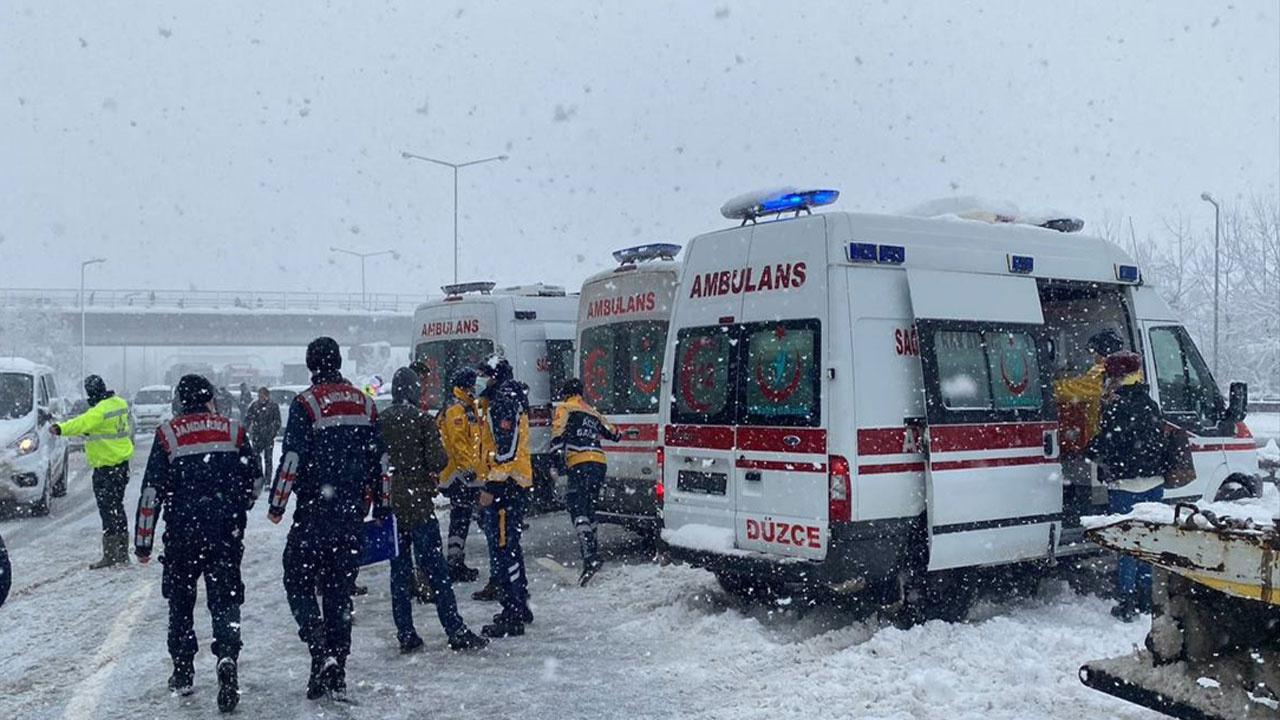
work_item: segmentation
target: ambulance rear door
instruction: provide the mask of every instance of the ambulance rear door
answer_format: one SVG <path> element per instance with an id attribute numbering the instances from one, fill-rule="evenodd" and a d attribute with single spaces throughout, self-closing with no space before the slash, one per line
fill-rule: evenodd
<path id="1" fill-rule="evenodd" d="M 1053 555 L 1061 530 L 1063 496 L 1056 413 L 1050 380 L 1040 369 L 1048 367 L 1048 343 L 1036 284 L 1033 278 L 908 269 L 908 283 L 919 339 L 927 416 L 907 420 L 922 434 L 926 463 L 926 498 L 930 543 L 929 570 L 935 570 L 1021 561 Z"/>
<path id="2" fill-rule="evenodd" d="M 828 443 L 826 401 L 821 370 L 827 341 L 828 285 L 826 216 L 817 215 L 807 218 L 759 224 L 752 235 L 748 278 L 744 284 L 742 313 L 737 328 L 738 410 L 733 482 L 736 499 L 736 540 L 738 548 L 811 560 L 825 558 L 828 538 Z"/>

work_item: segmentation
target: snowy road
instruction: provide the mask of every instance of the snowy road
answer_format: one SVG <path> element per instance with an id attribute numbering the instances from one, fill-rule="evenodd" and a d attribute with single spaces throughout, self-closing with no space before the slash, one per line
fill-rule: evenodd
<path id="1" fill-rule="evenodd" d="M 603 545 L 628 565 L 611 564 L 587 590 L 573 586 L 574 543 L 562 514 L 534 518 L 527 542 L 533 598 L 536 620 L 524 638 L 499 641 L 480 654 L 450 654 L 430 606 L 416 606 L 417 625 L 429 648 L 416 656 L 399 656 L 390 617 L 385 566 L 361 574 L 372 593 L 359 599 L 349 677 L 358 707 L 336 707 L 303 698 L 308 660 L 285 605 L 279 573 L 286 528 L 267 524 L 259 506 L 250 523 L 246 555 L 241 717 L 306 718 L 826 718 L 981 718 L 985 720 L 1055 718 L 1151 720 L 1159 716 L 1083 688 L 1074 673 L 1083 661 L 1122 653 L 1142 640 L 1144 627 L 1115 623 L 1104 600 L 1072 594 L 1062 582 L 1050 583 L 1033 599 L 981 604 L 964 625 L 934 623 L 904 631 L 830 610 L 747 606 L 721 592 L 709 573 L 648 562 L 629 534 L 607 528 Z M 63 720 L 217 717 L 206 611 L 196 611 L 203 652 L 197 658 L 196 695 L 176 700 L 166 690 L 165 612 L 156 565 L 89 573 L 83 565 L 97 557 L 99 525 L 83 461 L 77 455 L 69 494 L 47 518 L 0 521 L 14 564 L 14 593 L 0 612 L 0 718 Z M 469 600 L 469 585 L 461 587 L 463 616 L 476 628 L 497 608 Z M 135 505 L 141 467 L 135 467 L 127 507 Z M 471 564 L 483 565 L 477 535 Z"/>

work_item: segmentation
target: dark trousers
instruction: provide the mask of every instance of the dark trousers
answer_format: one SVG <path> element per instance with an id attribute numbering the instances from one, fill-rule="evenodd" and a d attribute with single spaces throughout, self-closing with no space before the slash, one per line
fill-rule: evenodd
<path id="1" fill-rule="evenodd" d="M 1131 597 L 1144 607 L 1150 603 L 1152 587 L 1151 565 L 1141 562 L 1132 556 L 1121 553 L 1117 558 L 1116 592 L 1121 599 Z M 1108 490 L 1108 498 L 1109 512 L 1113 514 L 1123 514 L 1131 512 L 1136 504 L 1143 502 L 1159 502 L 1163 497 L 1163 486 L 1158 486 L 1152 489 L 1139 493 L 1128 492 L 1112 488 Z"/>
<path id="2" fill-rule="evenodd" d="M 447 558 L 452 563 L 461 563 L 465 557 L 465 545 L 474 513 L 479 489 L 456 480 L 445 492 L 450 501 L 450 508 L 447 547 Z"/>
<path id="3" fill-rule="evenodd" d="M 296 527 L 290 533 L 283 555 L 284 583 L 289 607 L 299 628 L 299 636 L 307 645 L 313 657 L 332 656 L 343 662 L 350 651 L 352 596 L 358 567 L 362 538 L 358 527 L 346 532 L 298 531 Z M 320 600 L 315 599 L 317 588 L 320 592 Z"/>
<path id="4" fill-rule="evenodd" d="M 273 453 L 274 449 L 274 442 L 267 442 L 261 447 L 255 446 L 255 453 L 261 456 L 263 471 L 263 477 L 266 485 L 270 486 L 274 477 Z"/>
<path id="5" fill-rule="evenodd" d="M 491 574 L 500 584 L 504 591 L 502 600 L 503 612 L 509 616 L 521 617 L 527 612 L 528 586 L 524 559 L 521 545 L 522 525 L 526 501 L 526 491 L 509 481 L 495 497 L 494 502 L 482 513 L 490 540 L 490 562 Z"/>
<path id="6" fill-rule="evenodd" d="M 595 515 L 595 503 L 606 472 L 606 464 L 597 462 L 582 462 L 569 467 L 565 500 L 567 509 L 578 536 L 582 558 L 586 562 L 598 559 L 597 526 Z"/>
<path id="7" fill-rule="evenodd" d="M 434 594 L 438 618 L 447 636 L 453 638 L 465 629 L 465 624 L 458 612 L 456 600 L 449 577 L 448 565 L 441 551 L 441 540 L 439 523 L 433 515 L 428 520 L 411 528 L 399 527 L 399 555 L 390 561 L 390 587 L 392 602 L 392 612 L 399 642 L 403 645 L 417 637 L 412 614 L 411 589 L 414 577 L 413 569 L 415 565 L 425 572 Z"/>
<path id="8" fill-rule="evenodd" d="M 216 658 L 237 658 L 241 647 L 240 623 L 241 619 L 240 607 L 245 596 L 240 569 L 244 546 L 237 537 L 221 543 L 171 543 L 166 538 L 162 582 L 162 594 L 169 602 L 168 650 L 174 660 L 191 660 L 197 652 L 198 646 L 193 620 L 199 577 L 204 576 L 206 602 L 211 616 L 213 639 L 211 649 Z"/>
<path id="9" fill-rule="evenodd" d="M 128 527 L 123 502 L 125 491 L 129 478 L 129 466 L 127 461 L 117 465 L 94 468 L 92 475 L 92 484 L 103 527 L 103 535 L 127 535 Z"/>

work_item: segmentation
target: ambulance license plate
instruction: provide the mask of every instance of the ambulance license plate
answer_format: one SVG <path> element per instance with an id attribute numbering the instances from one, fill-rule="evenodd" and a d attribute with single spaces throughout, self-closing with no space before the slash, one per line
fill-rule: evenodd
<path id="1" fill-rule="evenodd" d="M 722 495 L 726 494 L 727 475 L 720 473 L 713 473 L 682 470 L 678 472 L 677 489 L 682 492 L 715 495 Z"/>

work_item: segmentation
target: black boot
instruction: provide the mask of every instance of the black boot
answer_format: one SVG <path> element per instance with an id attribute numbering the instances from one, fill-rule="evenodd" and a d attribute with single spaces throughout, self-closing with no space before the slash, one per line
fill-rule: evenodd
<path id="1" fill-rule="evenodd" d="M 193 691 L 194 670 L 193 659 L 186 658 L 184 659 L 175 659 L 173 672 L 168 681 L 168 688 L 173 692 L 182 696 L 189 696 Z"/>
<path id="2" fill-rule="evenodd" d="M 579 579 L 580 586 L 586 586 L 602 566 L 602 561 L 597 558 L 592 558 L 584 562 L 583 569 Z"/>
<path id="3" fill-rule="evenodd" d="M 458 651 L 476 650 L 481 649 L 487 646 L 489 642 L 486 638 L 477 635 L 468 629 L 465 629 L 449 639 L 449 646 L 451 650 Z"/>
<path id="4" fill-rule="evenodd" d="M 534 620 L 534 616 L 531 610 L 526 603 L 516 615 L 519 622 L 525 625 L 533 624 Z M 493 621 L 496 623 L 500 622 L 502 618 L 510 616 L 510 613 L 505 609 L 493 617 Z"/>
<path id="5" fill-rule="evenodd" d="M 467 583 L 476 581 L 479 575 L 479 571 L 466 565 L 463 559 L 449 561 L 449 573 L 450 581 L 454 583 Z"/>
<path id="6" fill-rule="evenodd" d="M 233 658 L 225 657 L 219 660 L 217 666 L 217 676 L 219 684 L 219 689 L 217 699 L 219 710 L 224 713 L 232 712 L 238 704 L 239 698 L 237 661 Z"/>
<path id="7" fill-rule="evenodd" d="M 512 616 L 501 612 L 499 615 L 495 616 L 493 624 L 487 625 L 482 628 L 482 633 L 485 637 L 496 638 L 514 637 L 523 635 L 525 630 L 524 624 L 519 617 Z"/>
<path id="8" fill-rule="evenodd" d="M 493 602 L 500 601 L 503 596 L 503 590 L 500 584 L 491 579 L 483 589 L 472 594 L 472 599 L 484 602 Z"/>
<path id="9" fill-rule="evenodd" d="M 1132 622 L 1139 616 L 1139 610 L 1135 601 L 1131 595 L 1125 595 L 1110 611 L 1113 616 L 1126 623 Z"/>
<path id="10" fill-rule="evenodd" d="M 324 671 L 326 664 L 325 656 L 313 655 L 311 661 L 311 668 L 307 688 L 306 697 L 311 700 L 316 700 L 324 696 L 326 691 L 324 680 Z"/>
<path id="11" fill-rule="evenodd" d="M 326 658 L 325 666 L 322 672 L 326 689 L 331 700 L 338 702 L 347 702 L 347 686 L 345 678 L 345 658 L 332 658 Z"/>

